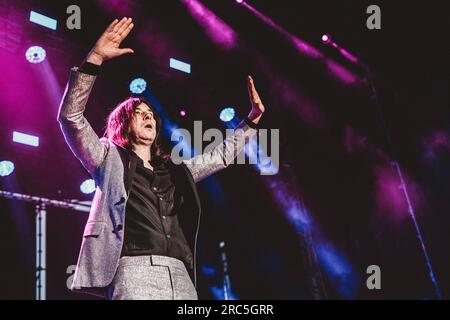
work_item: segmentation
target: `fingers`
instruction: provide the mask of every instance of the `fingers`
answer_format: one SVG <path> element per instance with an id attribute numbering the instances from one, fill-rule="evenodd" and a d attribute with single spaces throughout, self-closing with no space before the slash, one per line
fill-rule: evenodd
<path id="1" fill-rule="evenodd" d="M 117 32 L 118 35 L 120 35 L 129 27 L 132 22 L 132 19 L 130 18 L 125 18 L 124 22 L 122 24 L 119 28 Z"/>
<path id="2" fill-rule="evenodd" d="M 251 93 L 255 93 L 256 91 L 254 84 L 253 78 L 249 75 L 248 78 L 248 84 L 249 92 Z"/>
<path id="3" fill-rule="evenodd" d="M 118 23 L 118 19 L 116 19 L 108 26 L 107 30 L 108 32 L 112 31 L 117 24 Z"/>
<path id="4" fill-rule="evenodd" d="M 118 49 L 119 55 L 130 54 L 130 53 L 134 53 L 134 50 L 130 48 L 126 48 L 122 49 Z"/>
<path id="5" fill-rule="evenodd" d="M 128 34 L 130 32 L 134 25 L 132 22 L 132 18 L 123 18 L 115 27 L 115 31 L 113 32 L 113 36 L 112 40 L 120 44 L 123 40 Z"/>
<path id="6" fill-rule="evenodd" d="M 251 101 L 256 103 L 260 101 L 260 99 L 255 87 L 253 79 L 249 74 L 248 79 L 248 89 Z"/>
<path id="7" fill-rule="evenodd" d="M 120 41 L 121 41 L 126 38 L 126 37 L 132 29 L 134 26 L 134 24 L 132 23 L 130 24 L 129 24 L 127 28 L 120 34 L 120 39 L 121 37 Z"/>
<path id="8" fill-rule="evenodd" d="M 127 19 L 128 18 L 124 17 L 114 26 L 113 31 L 114 33 L 118 32 L 118 31 L 127 20 Z"/>

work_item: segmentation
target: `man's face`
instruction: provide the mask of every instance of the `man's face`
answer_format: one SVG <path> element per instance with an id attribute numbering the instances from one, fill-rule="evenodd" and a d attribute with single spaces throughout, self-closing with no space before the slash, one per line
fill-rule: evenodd
<path id="1" fill-rule="evenodd" d="M 151 146 L 155 139 L 156 135 L 156 121 L 153 113 L 147 105 L 143 103 L 136 107 L 130 122 L 130 134 L 134 144 L 142 144 L 146 145 Z"/>

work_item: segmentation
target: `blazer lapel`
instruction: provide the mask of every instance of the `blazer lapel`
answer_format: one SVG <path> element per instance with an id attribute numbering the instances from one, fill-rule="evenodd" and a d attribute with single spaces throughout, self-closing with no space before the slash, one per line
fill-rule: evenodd
<path id="1" fill-rule="evenodd" d="M 134 154 L 129 152 L 124 148 L 120 146 L 116 145 L 123 165 L 124 171 L 124 184 L 126 191 L 127 195 L 128 195 L 131 189 L 134 173 L 136 169 L 137 163 L 137 159 L 135 155 L 134 157 Z"/>

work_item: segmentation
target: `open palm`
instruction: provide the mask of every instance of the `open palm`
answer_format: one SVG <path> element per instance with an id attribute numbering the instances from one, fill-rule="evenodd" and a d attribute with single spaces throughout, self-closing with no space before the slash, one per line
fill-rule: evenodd
<path id="1" fill-rule="evenodd" d="M 265 109 L 265 108 L 255 87 L 253 79 L 251 76 L 248 76 L 248 89 L 250 101 L 251 103 L 252 111 L 258 115 L 264 113 Z"/>
<path id="2" fill-rule="evenodd" d="M 131 18 L 124 17 L 120 21 L 116 19 L 112 22 L 98 40 L 95 45 L 92 51 L 92 54 L 104 61 L 129 53 L 135 52 L 130 48 L 120 48 L 120 44 L 126 37 L 132 29 L 134 25 Z"/>

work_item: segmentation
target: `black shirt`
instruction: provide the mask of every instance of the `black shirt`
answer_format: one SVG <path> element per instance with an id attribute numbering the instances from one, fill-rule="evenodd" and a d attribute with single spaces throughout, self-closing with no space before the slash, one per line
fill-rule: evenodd
<path id="1" fill-rule="evenodd" d="M 154 171 L 144 167 L 143 160 L 131 151 L 130 156 L 137 157 L 137 164 L 131 187 L 130 194 L 126 205 L 124 245 L 122 251 L 122 256 L 149 255 L 161 255 L 176 258 L 184 262 L 188 268 L 193 268 L 193 256 L 178 221 L 177 210 L 183 200 L 175 198 L 175 186 L 172 181 L 170 173 L 164 163 L 154 167 Z"/>

